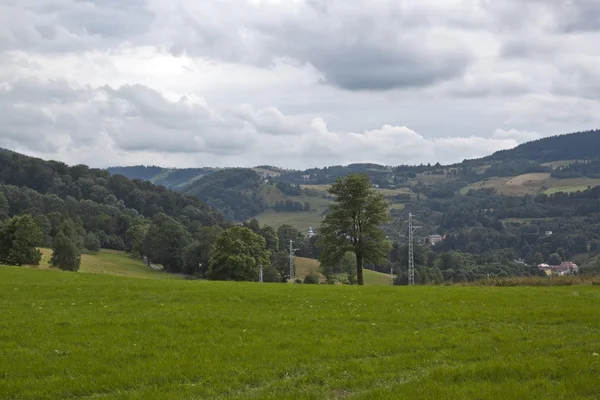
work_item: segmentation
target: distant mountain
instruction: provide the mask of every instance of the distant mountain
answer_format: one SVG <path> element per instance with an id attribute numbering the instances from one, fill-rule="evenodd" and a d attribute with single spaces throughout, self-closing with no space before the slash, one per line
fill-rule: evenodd
<path id="1" fill-rule="evenodd" d="M 525 143 L 520 145 L 512 149 L 499 151 L 481 160 L 487 161 L 514 160 L 520 160 L 524 159 L 543 163 L 561 160 L 581 160 L 596 159 L 600 157 L 600 130 L 592 130 L 594 131 L 579 132 L 548 137 Z"/>

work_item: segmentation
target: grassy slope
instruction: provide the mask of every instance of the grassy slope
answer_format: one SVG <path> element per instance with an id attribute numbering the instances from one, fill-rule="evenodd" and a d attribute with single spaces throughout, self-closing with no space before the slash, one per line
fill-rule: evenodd
<path id="1" fill-rule="evenodd" d="M 326 281 L 324 275 L 319 271 L 320 262 L 316 260 L 307 258 L 295 257 L 296 277 L 302 279 L 312 271 L 317 272 L 322 281 Z M 389 275 L 367 269 L 363 269 L 363 273 L 365 285 L 370 286 L 378 286 L 391 285 Z M 345 278 L 345 274 L 340 274 L 338 278 Z"/>
<path id="2" fill-rule="evenodd" d="M 422 398 L 467 399 L 594 399 L 600 392 L 600 350 L 600 290 L 593 286 L 489 288 L 475 287 L 359 287 L 319 285 L 289 285 L 131 279 L 106 275 L 59 272 L 2 266 L 0 273 L 0 391 L 5 398 L 120 398 L 309 399 L 351 398 L 356 399 Z"/>
<path id="3" fill-rule="evenodd" d="M 562 179 L 551 178 L 549 174 L 525 174 L 514 177 L 495 177 L 474 183 L 462 189 L 460 193 L 465 194 L 471 189 L 477 189 L 492 188 L 503 194 L 512 195 L 520 195 L 541 193 L 544 192 L 549 194 L 561 191 L 569 192 L 570 191 L 584 190 L 589 186 L 593 186 L 600 185 L 600 179 L 584 178 Z"/>
<path id="4" fill-rule="evenodd" d="M 109 250 L 102 250 L 98 253 L 93 255 L 83 254 L 79 272 L 88 273 L 97 273 L 140 278 L 163 279 L 176 279 L 180 277 L 161 271 L 154 270 L 148 267 L 140 260 L 129 257 L 127 253 Z M 41 263 L 38 268 L 45 269 L 49 268 L 48 264 L 52 253 L 51 249 L 40 249 L 43 255 Z"/>
<path id="5" fill-rule="evenodd" d="M 322 220 L 322 212 L 326 210 L 331 201 L 320 197 L 306 195 L 298 196 L 286 196 L 274 187 L 269 185 L 263 185 L 262 189 L 264 197 L 268 204 L 273 204 L 278 201 L 284 201 L 288 199 L 302 203 L 308 202 L 311 206 L 311 210 L 307 212 L 300 211 L 298 212 L 277 212 L 271 209 L 263 212 L 254 217 L 258 220 L 261 225 L 269 225 L 276 228 L 284 224 L 289 224 L 300 230 L 304 233 L 311 227 L 315 228 L 319 227 Z"/>

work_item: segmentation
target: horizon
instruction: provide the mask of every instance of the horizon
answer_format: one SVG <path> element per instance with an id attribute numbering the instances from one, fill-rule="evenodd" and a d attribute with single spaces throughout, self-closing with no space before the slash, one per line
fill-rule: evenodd
<path id="1" fill-rule="evenodd" d="M 500 152 L 513 150 L 524 144 L 554 137 L 571 135 L 581 132 L 569 132 L 556 134 L 545 137 L 530 140 L 519 144 L 514 147 L 495 151 L 491 153 L 478 158 L 464 159 L 462 161 L 450 163 L 442 163 L 438 161 L 413 164 L 384 164 L 372 161 L 366 162 L 350 162 L 342 164 L 334 164 L 315 166 L 311 166 L 303 169 L 291 168 L 268 164 L 259 164 L 251 166 L 245 165 L 221 166 L 208 165 L 200 166 L 184 166 L 180 167 L 154 164 L 136 164 L 110 165 L 102 167 L 87 164 L 83 164 L 91 168 L 106 170 L 118 168 L 133 168 L 137 167 L 154 168 L 158 168 L 170 170 L 201 169 L 233 169 L 237 168 L 248 169 L 255 169 L 263 167 L 267 167 L 277 169 L 284 171 L 304 171 L 312 169 L 322 169 L 328 167 L 347 167 L 351 165 L 360 165 L 371 164 L 389 168 L 393 168 L 403 166 L 411 167 L 416 166 L 436 165 L 438 163 L 443 167 L 448 167 L 488 157 Z M 69 166 L 82 165 L 81 163 L 68 163 L 58 159 L 41 157 L 36 155 L 29 154 L 8 148 L 0 147 L 0 150 L 5 150 L 11 152 L 18 153 L 29 157 L 38 158 L 48 161 L 52 161 L 63 162 Z"/>

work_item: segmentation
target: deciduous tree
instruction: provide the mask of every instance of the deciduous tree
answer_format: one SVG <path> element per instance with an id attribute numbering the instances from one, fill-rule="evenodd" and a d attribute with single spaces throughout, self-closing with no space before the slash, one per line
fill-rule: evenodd
<path id="1" fill-rule="evenodd" d="M 265 268 L 270 266 L 270 253 L 266 248 L 266 241 L 261 235 L 254 233 L 251 229 L 240 226 L 235 226 L 222 232 L 217 239 L 211 258 L 208 274 L 208 279 L 217 280 L 254 281 L 258 280 L 259 268 L 261 264 Z"/>
<path id="2" fill-rule="evenodd" d="M 318 245 L 324 249 L 320 257 L 321 262 L 325 264 L 336 264 L 349 250 L 355 254 L 357 283 L 363 286 L 363 265 L 365 261 L 375 263 L 384 261 L 391 246 L 380 226 L 390 220 L 389 209 L 390 205 L 384 198 L 382 194 L 371 189 L 370 179 L 367 175 L 359 174 L 351 174 L 344 179 L 340 178 L 328 189 L 329 193 L 335 197 L 334 203 L 329 208 L 330 212 L 326 215 L 321 226 Z"/>
<path id="3" fill-rule="evenodd" d="M 16 216 L 0 226 L 0 263 L 19 266 L 24 265 L 39 265 L 41 258 L 41 252 L 34 247 L 43 241 L 43 236 L 38 225 L 31 215 L 28 215 Z"/>

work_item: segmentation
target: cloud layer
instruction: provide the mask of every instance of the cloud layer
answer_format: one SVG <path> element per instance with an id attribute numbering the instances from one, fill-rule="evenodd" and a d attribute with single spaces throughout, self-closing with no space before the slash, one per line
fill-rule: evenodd
<path id="1" fill-rule="evenodd" d="M 269 164 L 297 168 L 366 161 L 386 164 L 450 162 L 481 156 L 547 135 L 597 127 L 600 122 L 600 28 L 600 8 L 594 0 L 426 0 L 414 1 L 268 0 L 170 1 L 162 0 L 106 1 L 92 0 L 28 0 L 0 6 L 0 146 L 43 157 L 96 166 L 146 164 L 177 166 L 221 166 Z"/>

